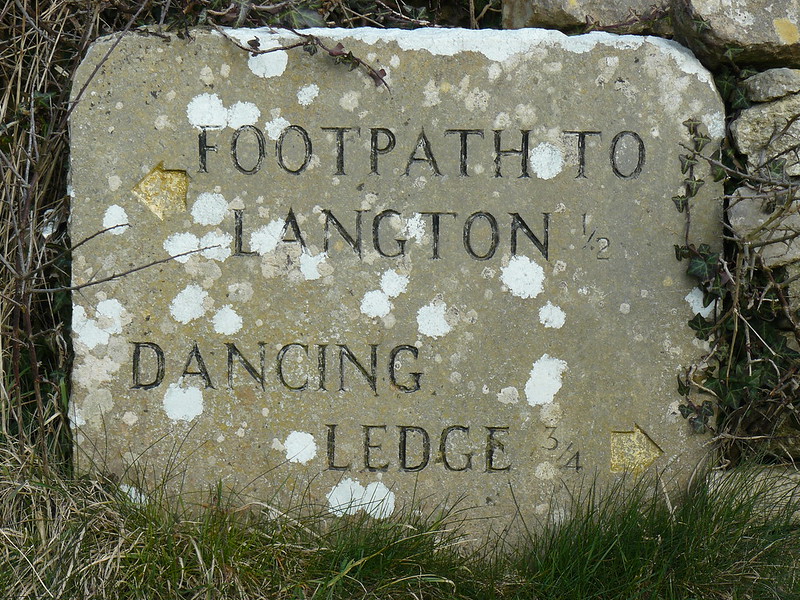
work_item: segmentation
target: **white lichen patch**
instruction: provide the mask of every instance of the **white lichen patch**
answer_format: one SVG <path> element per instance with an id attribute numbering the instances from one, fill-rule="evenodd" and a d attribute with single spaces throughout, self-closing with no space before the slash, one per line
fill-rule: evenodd
<path id="1" fill-rule="evenodd" d="M 435 300 L 429 304 L 420 308 L 417 313 L 417 321 L 419 333 L 428 337 L 437 338 L 445 335 L 451 331 L 451 326 L 446 319 L 447 305 L 443 302 Z"/>
<path id="2" fill-rule="evenodd" d="M 86 420 L 81 409 L 77 407 L 74 401 L 71 401 L 69 407 L 68 414 L 70 422 L 73 427 L 82 427 L 86 424 Z"/>
<path id="3" fill-rule="evenodd" d="M 257 229 L 251 233 L 250 240 L 250 245 L 252 250 L 263 256 L 275 250 L 280 240 L 284 224 L 279 220 L 273 220 L 268 224 Z"/>
<path id="4" fill-rule="evenodd" d="M 174 383 L 169 385 L 163 400 L 163 408 L 168 417 L 174 422 L 181 421 L 190 421 L 203 413 L 203 396 L 201 388 L 189 387 L 184 388 Z"/>
<path id="5" fill-rule="evenodd" d="M 466 96 L 464 99 L 466 109 L 471 112 L 478 111 L 486 111 L 489 105 L 490 97 L 489 93 L 478 88 L 473 88 Z"/>
<path id="6" fill-rule="evenodd" d="M 138 416 L 134 413 L 130 411 L 126 411 L 123 415 L 121 419 L 123 423 L 130 427 L 134 425 L 138 422 Z"/>
<path id="7" fill-rule="evenodd" d="M 282 75 L 285 70 L 288 63 L 288 54 L 282 50 L 276 50 L 276 51 L 250 57 L 248 60 L 248 66 L 252 73 L 263 78 L 270 78 Z M 271 48 L 280 45 L 280 42 L 275 42 L 273 46 L 268 46 Z M 263 46 L 259 49 L 265 49 Z"/>
<path id="8" fill-rule="evenodd" d="M 172 234 L 164 241 L 163 246 L 164 250 L 177 261 L 181 263 L 186 263 L 192 255 L 191 253 L 200 249 L 200 241 L 197 236 L 189 232 L 181 232 Z"/>
<path id="9" fill-rule="evenodd" d="M 248 125 L 256 125 L 261 115 L 260 111 L 256 105 L 250 102 L 236 101 L 227 111 L 227 123 L 228 127 L 235 129 Z"/>
<path id="10" fill-rule="evenodd" d="M 167 129 L 172 130 L 176 130 L 176 127 L 170 120 L 167 114 L 159 114 L 154 121 L 154 129 L 161 131 Z"/>
<path id="11" fill-rule="evenodd" d="M 123 320 L 125 309 L 117 299 L 105 299 L 98 304 L 95 311 L 95 318 L 89 318 L 84 307 L 75 304 L 73 311 L 72 329 L 79 342 L 91 350 L 100 345 L 107 345 L 112 335 L 116 335 L 122 332 Z"/>
<path id="12" fill-rule="evenodd" d="M 316 456 L 317 452 L 317 445 L 313 436 L 309 433 L 297 431 L 292 431 L 287 437 L 282 445 L 287 461 L 295 463 L 306 464 Z"/>
<path id="13" fill-rule="evenodd" d="M 84 356 L 82 360 L 73 366 L 73 379 L 75 383 L 88 390 L 93 389 L 103 383 L 111 381 L 116 378 L 115 375 L 119 370 L 121 365 L 120 362 L 107 355 L 96 357 L 89 354 Z"/>
<path id="14" fill-rule="evenodd" d="M 286 119 L 278 115 L 273 118 L 272 120 L 265 123 L 265 132 L 271 140 L 278 140 L 282 132 L 292 124 Z"/>
<path id="15" fill-rule="evenodd" d="M 702 121 L 706 126 L 711 137 L 715 139 L 723 137 L 725 133 L 725 117 L 722 112 L 717 112 L 705 115 Z"/>
<path id="16" fill-rule="evenodd" d="M 552 480 L 558 476 L 558 471 L 551 463 L 547 462 L 543 462 L 538 464 L 534 472 L 535 477 L 542 480 Z"/>
<path id="17" fill-rule="evenodd" d="M 253 297 L 254 291 L 252 284 L 247 281 L 243 281 L 239 282 L 235 282 L 227 286 L 228 296 L 232 301 L 246 303 Z"/>
<path id="18" fill-rule="evenodd" d="M 313 83 L 302 87 L 298 90 L 297 95 L 298 103 L 304 106 L 307 106 L 312 103 L 314 99 L 318 96 L 319 92 L 319 87 Z"/>
<path id="19" fill-rule="evenodd" d="M 423 94 L 424 96 L 422 106 L 427 107 L 437 106 L 440 102 L 439 87 L 433 79 L 430 79 L 423 88 Z"/>
<path id="20" fill-rule="evenodd" d="M 525 394 L 527 402 L 532 406 L 543 406 L 552 402 L 556 394 L 562 388 L 562 377 L 567 368 L 567 362 L 545 354 L 534 363 L 525 387 Z"/>
<path id="21" fill-rule="evenodd" d="M 402 233 L 409 239 L 414 239 L 418 243 L 422 243 L 426 230 L 426 225 L 422 214 L 416 213 L 404 223 Z"/>
<path id="22" fill-rule="evenodd" d="M 231 305 L 225 305 L 216 312 L 212 318 L 212 324 L 216 333 L 223 335 L 232 335 L 240 331 L 243 325 L 243 318 L 235 311 Z"/>
<path id="23" fill-rule="evenodd" d="M 360 307 L 361 312 L 367 316 L 372 318 L 381 317 L 386 317 L 391 311 L 393 306 L 389 299 L 388 295 L 383 290 L 373 290 L 367 292 L 362 299 Z"/>
<path id="24" fill-rule="evenodd" d="M 199 79 L 207 86 L 212 86 L 215 78 L 212 70 L 210 66 L 206 65 L 200 71 Z"/>
<path id="25" fill-rule="evenodd" d="M 147 496 L 135 487 L 131 485 L 122 482 L 119 486 L 120 491 L 124 494 L 127 499 L 134 504 L 141 505 L 146 504 L 147 500 Z"/>
<path id="26" fill-rule="evenodd" d="M 395 495 L 386 485 L 381 482 L 371 482 L 366 486 L 364 494 L 362 498 L 362 507 L 372 518 L 381 519 L 386 518 L 393 513 L 395 506 Z"/>
<path id="27" fill-rule="evenodd" d="M 130 227 L 128 216 L 125 210 L 120 206 L 115 204 L 108 207 L 104 215 L 103 222 L 103 228 L 111 230 L 108 232 L 115 235 L 121 235 Z"/>
<path id="28" fill-rule="evenodd" d="M 337 516 L 342 516 L 357 513 L 360 508 L 365 489 L 359 482 L 351 478 L 345 478 L 334 486 L 326 495 L 330 512 Z"/>
<path id="29" fill-rule="evenodd" d="M 545 180 L 551 179 L 558 175 L 564 169 L 564 159 L 563 152 L 556 146 L 547 142 L 542 142 L 531 150 L 529 160 L 530 166 L 538 178 Z"/>
<path id="30" fill-rule="evenodd" d="M 710 317 L 714 310 L 715 302 L 711 302 L 708 306 L 703 306 L 704 298 L 704 294 L 702 289 L 695 287 L 684 297 L 694 314 L 699 314 L 704 318 Z"/>
<path id="31" fill-rule="evenodd" d="M 229 234 L 215 231 L 206 234 L 200 239 L 198 245 L 202 250 L 200 253 L 203 257 L 220 262 L 224 262 L 232 253 L 230 245 L 233 241 L 233 237 Z"/>
<path id="32" fill-rule="evenodd" d="M 324 252 L 314 255 L 305 250 L 301 253 L 300 260 L 300 271 L 306 281 L 319 280 L 322 276 L 320 269 L 321 265 L 323 265 L 327 258 L 327 253 Z"/>
<path id="33" fill-rule="evenodd" d="M 515 404 L 519 402 L 519 393 L 516 387 L 510 386 L 502 389 L 497 395 L 497 400 L 504 404 Z"/>
<path id="34" fill-rule="evenodd" d="M 204 304 L 209 294 L 198 285 L 194 284 L 188 284 L 171 302 L 169 308 L 171 316 L 177 321 L 181 323 L 186 324 L 204 315 L 206 311 Z"/>
<path id="35" fill-rule="evenodd" d="M 109 175 L 107 178 L 108 186 L 110 191 L 116 191 L 120 188 L 122 181 L 120 177 L 116 175 Z"/>
<path id="36" fill-rule="evenodd" d="M 122 304 L 117 299 L 107 299 L 98 303 L 96 310 L 96 314 L 98 326 L 111 335 L 122 333 L 123 317 L 125 314 L 125 310 Z"/>
<path id="37" fill-rule="evenodd" d="M 381 290 L 390 298 L 395 298 L 406 291 L 409 282 L 409 278 L 403 275 L 398 274 L 393 268 L 383 273 L 381 279 Z"/>
<path id="38" fill-rule="evenodd" d="M 228 118 L 228 112 L 217 94 L 213 94 L 204 93 L 196 96 L 191 100 L 187 106 L 187 117 L 192 126 L 197 128 L 222 129 L 227 126 Z"/>
<path id="39" fill-rule="evenodd" d="M 347 92 L 341 97 L 339 101 L 339 105 L 344 109 L 352 112 L 358 107 L 361 94 L 356 91 L 352 90 Z"/>
<path id="40" fill-rule="evenodd" d="M 192 207 L 191 214 L 193 219 L 196 224 L 205 225 L 217 225 L 221 223 L 226 215 L 228 210 L 228 203 L 220 193 L 204 192 L 199 194 Z"/>
<path id="41" fill-rule="evenodd" d="M 501 281 L 512 295 L 523 298 L 534 298 L 540 294 L 543 290 L 544 278 L 544 272 L 541 266 L 529 258 L 523 255 L 513 256 L 509 261 L 509 265 L 501 269 Z"/>
<path id="42" fill-rule="evenodd" d="M 566 314 L 561 308 L 548 301 L 543 307 L 541 307 L 538 313 L 540 322 L 545 328 L 554 328 L 559 329 L 565 324 Z"/>
<path id="43" fill-rule="evenodd" d="M 395 495 L 383 482 L 373 482 L 364 487 L 357 481 L 347 477 L 334 486 L 326 495 L 330 512 L 337 516 L 343 516 L 347 514 L 354 514 L 363 509 L 373 518 L 385 518 L 391 515 L 395 507 Z"/>
<path id="44" fill-rule="evenodd" d="M 546 427 L 557 427 L 563 418 L 563 411 L 559 403 L 555 402 L 554 402 L 541 406 L 539 419 Z"/>
<path id="45" fill-rule="evenodd" d="M 108 389 L 103 388 L 99 388 L 89 392 L 85 398 L 81 407 L 81 414 L 86 423 L 94 427 L 102 426 L 106 420 L 106 416 L 113 410 L 114 404 L 112 394 Z"/>

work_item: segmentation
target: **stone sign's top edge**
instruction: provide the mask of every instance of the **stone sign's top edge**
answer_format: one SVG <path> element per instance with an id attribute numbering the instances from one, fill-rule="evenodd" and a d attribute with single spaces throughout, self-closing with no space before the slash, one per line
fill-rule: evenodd
<path id="1" fill-rule="evenodd" d="M 385 29 L 364 27 L 351 29 L 337 28 L 314 28 L 298 30 L 300 34 L 307 34 L 334 40 L 350 39 L 369 44 L 380 42 L 394 42 L 404 51 L 425 51 L 438 56 L 451 56 L 467 51 L 479 53 L 491 61 L 502 62 L 534 48 L 555 48 L 576 54 L 589 52 L 599 45 L 622 50 L 637 49 L 644 45 L 650 45 L 672 58 L 681 72 L 692 75 L 716 91 L 711 73 L 707 70 L 689 49 L 674 41 L 654 36 L 622 35 L 598 31 L 585 34 L 570 36 L 556 30 L 532 28 L 509 30 L 475 30 L 455 28 Z M 223 28 L 224 33 L 243 44 L 255 37 L 260 41 L 260 50 L 275 47 L 297 39 L 296 35 L 287 30 L 265 28 Z M 97 39 L 95 43 L 116 39 L 120 33 Z M 221 36 L 217 30 L 198 31 L 213 36 Z"/>
<path id="2" fill-rule="evenodd" d="M 636 49 L 645 44 L 652 45 L 672 57 L 683 72 L 694 75 L 713 88 L 713 77 L 689 49 L 674 41 L 654 36 L 621 35 L 598 31 L 580 35 L 570 36 L 556 30 L 532 28 L 512 30 L 475 30 L 455 28 L 422 28 L 413 30 L 393 29 L 382 29 L 365 27 L 352 29 L 336 28 L 315 28 L 299 30 L 300 33 L 339 40 L 351 39 L 371 44 L 381 41 L 397 43 L 400 48 L 407 51 L 425 50 L 434 55 L 452 56 L 460 52 L 469 51 L 481 53 L 489 60 L 501 62 L 535 47 L 552 47 L 578 54 L 589 52 L 598 45 L 619 49 Z M 262 48 L 269 47 L 263 43 L 285 43 L 287 38 L 296 39 L 293 33 L 286 31 L 276 31 L 269 28 L 245 29 L 226 28 L 224 33 L 243 43 L 255 36 L 259 39 Z"/>

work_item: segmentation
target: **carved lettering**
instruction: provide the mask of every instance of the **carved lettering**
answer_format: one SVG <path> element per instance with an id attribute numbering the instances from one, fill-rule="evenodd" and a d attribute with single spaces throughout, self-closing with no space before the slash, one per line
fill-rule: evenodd
<path id="1" fill-rule="evenodd" d="M 422 470 L 428 465 L 430 457 L 430 439 L 429 435 L 425 429 L 421 427 L 411 426 L 398 426 L 399 432 L 399 446 L 398 457 L 400 470 L 406 472 L 417 472 Z M 418 463 L 414 465 L 408 465 L 408 447 L 409 433 L 416 434 L 414 437 L 419 437 L 421 444 L 421 456 Z"/>
<path id="2" fill-rule="evenodd" d="M 242 173 L 247 174 L 253 174 L 258 172 L 262 165 L 265 154 L 265 139 L 263 133 L 257 128 L 251 125 L 246 125 L 239 128 L 234 132 L 231 143 L 231 153 L 233 162 L 236 169 Z M 257 143 L 257 157 L 253 166 L 249 169 L 241 165 L 239 154 L 239 140 L 242 133 L 249 132 L 253 134 Z"/>
<path id="3" fill-rule="evenodd" d="M 372 451 L 382 449 L 382 444 L 372 444 L 372 430 L 386 430 L 386 425 L 362 425 L 364 439 L 363 446 L 363 452 L 364 468 L 372 472 L 384 472 L 388 470 L 389 463 L 387 462 L 380 465 L 372 465 Z"/>
<path id="4" fill-rule="evenodd" d="M 132 342 L 134 347 L 132 359 L 132 384 L 131 389 L 139 389 L 148 390 L 159 386 L 162 382 L 165 375 L 165 360 L 164 353 L 160 346 L 151 342 Z M 155 372 L 149 382 L 142 381 L 141 353 L 144 348 L 151 350 L 155 361 Z"/>
<path id="5" fill-rule="evenodd" d="M 291 125 L 283 130 L 276 143 L 277 162 L 283 170 L 294 175 L 298 175 L 304 171 L 308 166 L 312 157 L 312 145 L 310 137 L 305 129 L 297 125 Z M 299 136 L 303 144 L 304 148 L 302 161 L 298 167 L 293 169 L 286 164 L 284 157 L 284 144 L 287 137 L 291 132 L 296 132 Z"/>

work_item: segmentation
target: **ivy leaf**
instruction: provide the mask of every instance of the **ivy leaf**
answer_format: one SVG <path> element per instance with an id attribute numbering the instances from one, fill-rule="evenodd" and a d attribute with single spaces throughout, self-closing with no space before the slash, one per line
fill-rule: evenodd
<path id="1" fill-rule="evenodd" d="M 686 209 L 688 205 L 688 198 L 684 195 L 680 195 L 678 196 L 673 196 L 672 199 L 679 213 L 683 213 Z"/>
<path id="2" fill-rule="evenodd" d="M 737 83 L 735 79 L 729 74 L 725 74 L 716 78 L 717 86 L 723 98 L 728 99 L 733 91 L 737 88 Z"/>
<path id="3" fill-rule="evenodd" d="M 700 434 L 705 432 L 707 426 L 705 420 L 698 416 L 694 416 L 688 419 L 694 433 Z"/>
<path id="4" fill-rule="evenodd" d="M 696 332 L 696 336 L 700 339 L 707 339 L 713 330 L 714 326 L 711 322 L 707 321 L 701 314 L 697 313 L 688 323 L 689 327 Z"/>
<path id="5" fill-rule="evenodd" d="M 712 280 L 716 274 L 718 269 L 718 265 L 719 253 L 704 253 L 700 252 L 689 259 L 689 264 L 687 268 L 687 274 L 695 277 L 702 282 L 706 282 Z"/>
<path id="6" fill-rule="evenodd" d="M 686 195 L 693 198 L 704 184 L 704 180 L 700 179 L 689 178 L 684 180 L 684 183 L 686 187 Z"/>
<path id="7" fill-rule="evenodd" d="M 730 95 L 731 108 L 736 109 L 744 109 L 749 108 L 751 104 L 744 92 L 740 88 L 736 88 Z"/>
<path id="8" fill-rule="evenodd" d="M 686 405 L 682 404 L 680 405 L 679 406 L 679 411 L 683 418 L 685 419 L 689 417 L 690 415 L 694 413 L 694 410 L 688 406 Z"/>
<path id="9" fill-rule="evenodd" d="M 730 46 L 725 50 L 724 56 L 733 62 L 737 56 L 743 52 L 743 48 L 735 46 Z"/>
<path id="10" fill-rule="evenodd" d="M 694 144 L 695 150 L 699 152 L 703 150 L 706 145 L 711 142 L 711 138 L 705 135 L 695 135 L 694 138 Z"/>
<path id="11" fill-rule="evenodd" d="M 698 160 L 691 155 L 680 155 L 681 171 L 682 174 L 686 174 L 691 168 L 698 164 Z"/>
<path id="12" fill-rule="evenodd" d="M 678 387 L 678 391 L 679 395 L 684 396 L 688 396 L 690 390 L 690 386 L 688 385 L 682 380 L 680 375 L 677 376 Z M 683 404 L 679 408 L 679 409 L 683 415 Z M 684 417 L 685 419 L 685 414 Z"/>
<path id="13" fill-rule="evenodd" d="M 776 158 L 768 162 L 768 168 L 769 172 L 772 176 L 782 178 L 785 174 L 786 163 L 787 163 L 786 159 L 781 157 L 782 158 Z"/>
<path id="14" fill-rule="evenodd" d="M 339 57 L 345 55 L 344 46 L 340 41 L 334 48 L 328 51 L 330 56 L 335 57 Z"/>
<path id="15" fill-rule="evenodd" d="M 698 128 L 701 124 L 699 120 L 692 118 L 688 119 L 682 123 L 687 128 L 689 132 L 692 136 L 696 135 Z"/>
<path id="16" fill-rule="evenodd" d="M 713 405 L 711 401 L 706 400 L 702 404 L 700 412 L 701 416 L 709 417 L 714 414 L 714 410 Z"/>

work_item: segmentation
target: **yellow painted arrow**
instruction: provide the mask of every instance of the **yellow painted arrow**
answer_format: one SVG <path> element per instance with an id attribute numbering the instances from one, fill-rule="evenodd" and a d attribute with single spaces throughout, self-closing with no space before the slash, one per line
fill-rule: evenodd
<path id="1" fill-rule="evenodd" d="M 188 177 L 185 171 L 177 170 L 167 170 L 163 168 L 163 162 L 161 162 L 148 173 L 132 190 L 142 203 L 146 205 L 159 219 L 163 219 L 166 214 L 180 212 L 186 210 L 186 201 L 188 189 Z"/>
<path id="2" fill-rule="evenodd" d="M 662 455 L 663 451 L 638 425 L 634 424 L 634 429 L 630 431 L 611 431 L 611 472 L 617 473 L 628 472 L 638 474 L 645 470 Z"/>

